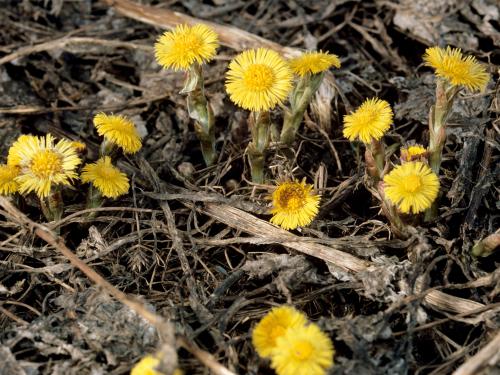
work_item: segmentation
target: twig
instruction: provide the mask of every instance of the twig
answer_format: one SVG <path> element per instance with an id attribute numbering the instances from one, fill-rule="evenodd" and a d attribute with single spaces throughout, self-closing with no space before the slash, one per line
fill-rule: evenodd
<path id="1" fill-rule="evenodd" d="M 368 269 L 373 263 L 360 259 L 352 255 L 337 249 L 333 246 L 327 246 L 315 243 L 301 241 L 301 237 L 294 235 L 252 215 L 236 208 L 224 204 L 206 203 L 203 211 L 208 215 L 229 226 L 252 235 L 293 249 L 300 252 L 323 260 L 331 264 L 340 270 L 352 275 Z M 438 310 L 452 312 L 459 314 L 467 314 L 475 312 L 485 307 L 485 305 L 477 302 L 462 298 L 453 296 L 437 290 L 433 290 L 426 294 L 423 301 L 432 307 Z"/>
<path id="2" fill-rule="evenodd" d="M 27 55 L 57 49 L 62 49 L 70 45 L 79 44 L 85 44 L 116 48 L 127 48 L 137 50 L 141 50 L 149 52 L 153 50 L 151 46 L 135 44 L 130 42 L 112 40 L 100 39 L 88 37 L 64 37 L 62 38 L 30 46 L 21 47 L 14 52 L 0 58 L 0 66 Z"/>
<path id="3" fill-rule="evenodd" d="M 497 331 L 495 337 L 485 346 L 478 352 L 459 367 L 452 375 L 472 375 L 477 374 L 488 365 L 494 366 L 498 364 L 500 360 L 500 331 Z"/>
<path id="4" fill-rule="evenodd" d="M 88 110 L 93 111 L 99 108 L 100 111 L 113 111 L 135 106 L 163 100 L 171 95 L 170 93 L 152 97 L 143 97 L 136 99 L 134 99 L 121 103 L 97 107 L 99 105 L 77 106 L 70 106 L 49 108 L 38 106 L 25 105 L 15 106 L 17 107 L 0 108 L 0 114 L 21 115 L 27 115 L 51 113 L 70 111 Z"/>
<path id="5" fill-rule="evenodd" d="M 180 24 L 185 24 L 192 25 L 202 23 L 211 27 L 219 36 L 221 44 L 236 50 L 241 50 L 258 47 L 264 47 L 275 50 L 288 57 L 292 56 L 297 54 L 298 50 L 290 47 L 284 47 L 279 44 L 253 34 L 235 27 L 223 25 L 195 18 L 182 13 L 173 11 L 166 9 L 162 9 L 140 4 L 126 0 L 104 0 L 108 5 L 113 7 L 117 12 L 125 16 L 144 23 L 167 29 L 171 29 Z"/>
<path id="6" fill-rule="evenodd" d="M 178 344 L 187 350 L 197 358 L 201 362 L 207 367 L 216 375 L 237 375 L 220 364 L 211 354 L 207 352 L 202 350 L 190 343 L 189 343 L 187 339 L 181 336 L 177 340 Z"/>
<path id="7" fill-rule="evenodd" d="M 172 373 L 176 366 L 177 358 L 175 347 L 175 335 L 173 325 L 161 317 L 145 308 L 143 304 L 129 297 L 124 293 L 116 288 L 84 262 L 77 257 L 65 244 L 63 240 L 52 232 L 45 226 L 35 222 L 30 219 L 16 208 L 12 204 L 7 198 L 0 196 L 0 204 L 13 220 L 23 227 L 26 227 L 31 230 L 39 237 L 59 251 L 62 254 L 76 267 L 85 274 L 88 278 L 122 303 L 127 306 L 154 326 L 168 345 L 169 343 L 171 347 L 170 355 L 171 353 L 170 361 L 173 367 Z"/>

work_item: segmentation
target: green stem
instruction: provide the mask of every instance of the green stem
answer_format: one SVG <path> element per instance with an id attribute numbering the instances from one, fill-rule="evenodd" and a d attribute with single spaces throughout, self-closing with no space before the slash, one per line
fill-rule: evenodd
<path id="1" fill-rule="evenodd" d="M 200 142 L 202 154 L 205 162 L 208 167 L 216 161 L 214 116 L 212 108 L 205 95 L 204 88 L 204 81 L 201 66 L 195 63 L 188 72 L 184 88 L 181 92 L 187 93 L 187 104 L 189 115 L 195 122 L 195 131 Z"/>
<path id="2" fill-rule="evenodd" d="M 454 98 L 459 93 L 459 88 L 454 86 L 448 86 L 444 80 L 438 78 L 436 82 L 436 103 L 431 108 L 429 116 L 429 164 L 434 173 L 439 177 L 442 160 L 442 154 L 446 141 L 446 132 L 447 120 L 452 110 Z M 426 210 L 424 220 L 427 222 L 433 221 L 437 217 L 439 197 L 432 203 L 430 208 Z"/>
<path id="3" fill-rule="evenodd" d="M 265 111 L 266 112 L 251 112 L 249 119 L 249 126 L 251 131 L 252 139 L 248 146 L 248 154 L 251 171 L 252 181 L 255 183 L 262 184 L 264 180 L 265 153 L 269 144 L 270 138 L 270 133 L 271 125 L 269 112 Z"/>
<path id="4" fill-rule="evenodd" d="M 383 143 L 379 140 L 374 140 L 372 139 L 371 143 L 366 145 L 365 158 L 365 162 L 368 174 L 372 179 L 373 185 L 376 186 L 378 182 L 382 180 L 385 167 L 385 148 Z"/>
<path id="5" fill-rule="evenodd" d="M 307 75 L 301 78 L 300 79 L 292 92 L 290 99 L 290 109 L 286 109 L 284 115 L 283 126 L 280 138 L 281 142 L 287 145 L 292 145 L 295 139 L 296 135 L 304 116 L 304 114 L 318 88 L 325 74 L 321 73 L 314 75 Z"/>
<path id="6" fill-rule="evenodd" d="M 378 192 L 380 196 L 381 201 L 381 205 L 382 211 L 388 220 L 391 226 L 391 229 L 398 238 L 405 239 L 409 237 L 408 226 L 404 223 L 399 214 L 395 206 L 391 204 L 391 202 L 386 199 L 385 194 L 383 188 L 383 183 L 378 183 Z"/>
<path id="7" fill-rule="evenodd" d="M 60 186 L 54 186 L 47 198 L 40 198 L 40 203 L 42 211 L 48 222 L 49 221 L 59 221 L 62 217 L 64 209 L 64 204 L 61 190 Z"/>

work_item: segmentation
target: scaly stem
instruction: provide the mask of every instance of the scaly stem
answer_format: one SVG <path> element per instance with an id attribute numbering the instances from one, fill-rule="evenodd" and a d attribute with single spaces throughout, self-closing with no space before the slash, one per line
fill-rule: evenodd
<path id="1" fill-rule="evenodd" d="M 269 112 L 266 111 L 262 112 L 251 112 L 249 119 L 249 125 L 252 137 L 252 141 L 248 144 L 248 153 L 252 179 L 252 182 L 262 184 L 264 181 L 264 175 L 265 153 L 270 141 L 270 133 L 271 125 Z"/>
<path id="2" fill-rule="evenodd" d="M 40 198 L 40 203 L 42 211 L 48 222 L 49 221 L 59 221 L 62 217 L 64 209 L 64 204 L 61 190 L 60 186 L 56 186 L 52 188 L 52 189 L 48 197 L 44 198 Z"/>
<path id="3" fill-rule="evenodd" d="M 408 231 L 408 227 L 403 221 L 394 205 L 392 205 L 390 201 L 389 202 L 385 196 L 382 182 L 378 182 L 377 188 L 381 201 L 381 207 L 384 214 L 389 221 L 393 232 L 398 238 L 405 239 L 409 237 Z"/>
<path id="4" fill-rule="evenodd" d="M 290 108 L 285 110 L 282 130 L 280 138 L 281 142 L 287 145 L 292 145 L 295 139 L 297 131 L 303 119 L 305 112 L 322 81 L 324 73 L 319 73 L 321 74 L 309 75 L 300 78 L 290 96 Z"/>
<path id="5" fill-rule="evenodd" d="M 99 190 L 95 188 L 91 183 L 87 192 L 86 208 L 89 209 L 98 208 L 102 206 L 104 200 L 102 195 Z M 91 212 L 87 214 L 87 218 L 93 218 L 96 216 L 97 212 Z"/>
<path id="6" fill-rule="evenodd" d="M 212 108 L 205 95 L 204 88 L 204 81 L 201 66 L 195 62 L 187 73 L 185 85 L 181 93 L 187 93 L 187 104 L 189 115 L 195 122 L 195 131 L 200 142 L 202 152 L 204 160 L 207 166 L 211 165 L 216 161 L 215 138 L 214 116 Z"/>
<path id="7" fill-rule="evenodd" d="M 446 141 L 446 130 L 447 120 L 452 108 L 454 99 L 460 89 L 455 86 L 450 86 L 442 79 L 438 78 L 436 82 L 436 103 L 431 108 L 429 116 L 429 164 L 434 173 L 439 177 L 441 163 L 442 161 L 442 154 Z M 432 221 L 437 215 L 438 197 L 426 211 L 424 220 L 427 222 Z"/>
<path id="8" fill-rule="evenodd" d="M 372 178 L 373 185 L 376 186 L 378 182 L 382 180 L 385 166 L 385 149 L 384 144 L 380 140 L 376 140 L 372 139 L 371 143 L 366 145 L 365 158 L 365 162 L 367 170 L 368 175 Z"/>

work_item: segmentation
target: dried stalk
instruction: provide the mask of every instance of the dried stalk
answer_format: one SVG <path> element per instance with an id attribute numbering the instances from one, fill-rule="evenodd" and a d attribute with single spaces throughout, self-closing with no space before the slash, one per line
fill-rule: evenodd
<path id="1" fill-rule="evenodd" d="M 104 0 L 108 5 L 113 7 L 118 13 L 141 22 L 166 29 L 171 29 L 180 24 L 192 25 L 201 23 L 211 27 L 219 36 L 221 44 L 238 51 L 251 48 L 262 47 L 272 49 L 288 57 L 296 55 L 299 50 L 288 47 L 284 47 L 279 44 L 232 26 L 223 25 L 195 18 L 182 13 L 173 11 L 166 9 L 153 7 L 126 0 Z"/>
<path id="2" fill-rule="evenodd" d="M 4 215 L 7 215 L 9 219 L 20 226 L 32 231 L 43 240 L 52 246 L 62 254 L 77 268 L 98 286 L 146 320 L 157 329 L 164 343 L 160 351 L 162 355 L 162 369 L 171 373 L 177 368 L 177 357 L 175 333 L 173 325 L 162 317 L 149 310 L 140 302 L 128 296 L 124 293 L 116 288 L 106 280 L 93 269 L 75 255 L 65 244 L 62 238 L 53 233 L 50 229 L 43 225 L 33 221 L 15 207 L 7 198 L 0 196 L 0 206 L 5 210 Z M 216 361 L 211 354 L 195 347 L 184 339 L 181 339 L 180 343 L 184 348 L 190 352 L 217 375 L 236 375 Z"/>
<path id="3" fill-rule="evenodd" d="M 470 358 L 457 369 L 452 375 L 472 375 L 479 374 L 481 370 L 488 366 L 493 366 L 497 365 L 500 361 L 500 331 L 497 332 L 494 338 L 478 352 L 474 356 Z"/>
<path id="4" fill-rule="evenodd" d="M 337 249 L 331 246 L 327 246 L 307 241 L 298 236 L 277 227 L 246 212 L 228 205 L 213 203 L 206 203 L 203 212 L 208 215 L 229 226 L 252 235 L 266 240 L 267 243 L 276 243 L 303 253 L 323 260 L 333 265 L 342 271 L 352 274 L 367 270 L 373 263 L 358 258 L 352 255 Z M 483 304 L 463 298 L 453 296 L 437 290 L 433 290 L 426 294 L 423 300 L 426 304 L 435 309 L 460 314 L 472 312 L 485 308 Z"/>

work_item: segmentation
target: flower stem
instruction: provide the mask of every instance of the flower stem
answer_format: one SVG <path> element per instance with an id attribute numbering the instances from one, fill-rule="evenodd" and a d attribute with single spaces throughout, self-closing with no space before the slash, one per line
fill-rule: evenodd
<path id="1" fill-rule="evenodd" d="M 384 144 L 380 140 L 376 140 L 372 139 L 371 143 L 366 145 L 365 158 L 365 162 L 367 170 L 367 173 L 371 178 L 374 186 L 377 186 L 377 183 L 382 180 L 385 167 L 385 149 Z"/>
<path id="2" fill-rule="evenodd" d="M 454 99 L 460 88 L 452 86 L 448 87 L 448 85 L 444 80 L 438 78 L 436 82 L 436 100 L 435 105 L 431 107 L 429 118 L 429 164 L 434 173 L 439 177 L 440 168 L 442 160 L 442 154 L 446 141 L 446 130 L 447 120 L 452 108 Z M 426 210 L 424 220 L 427 222 L 432 221 L 437 215 L 437 207 L 439 199 L 436 199 L 431 206 Z"/>
<path id="3" fill-rule="evenodd" d="M 195 62 L 187 73 L 185 85 L 181 93 L 187 93 L 187 104 L 189 115 L 195 122 L 195 131 L 200 142 L 202 154 L 205 162 L 208 167 L 216 161 L 215 138 L 214 116 L 212 108 L 205 95 L 204 88 L 204 81 L 201 66 Z"/>
<path id="4" fill-rule="evenodd" d="M 385 196 L 383 183 L 379 182 L 377 186 L 378 193 L 380 197 L 382 211 L 386 217 L 389 221 L 393 232 L 398 238 L 405 239 L 409 236 L 408 230 L 408 226 L 404 223 L 399 214 L 395 206 L 391 204 Z"/>
<path id="5" fill-rule="evenodd" d="M 44 215 L 48 221 L 57 221 L 61 219 L 63 214 L 64 208 L 64 204 L 61 189 L 58 185 L 51 190 L 48 197 L 44 198 L 40 198 L 40 203 L 42 211 Z"/>
<path id="6" fill-rule="evenodd" d="M 248 146 L 248 154 L 251 171 L 252 182 L 262 184 L 264 181 L 264 175 L 265 153 L 270 141 L 270 133 L 271 125 L 269 112 L 266 111 L 262 112 L 251 112 L 249 119 L 249 126 L 251 131 L 252 139 Z"/>
<path id="7" fill-rule="evenodd" d="M 292 145 L 295 139 L 297 131 L 303 119 L 304 114 L 314 95 L 318 89 L 323 79 L 324 73 L 319 74 L 302 76 L 294 88 L 290 97 L 290 109 L 285 109 L 283 125 L 280 138 L 281 142 L 287 145 Z"/>

